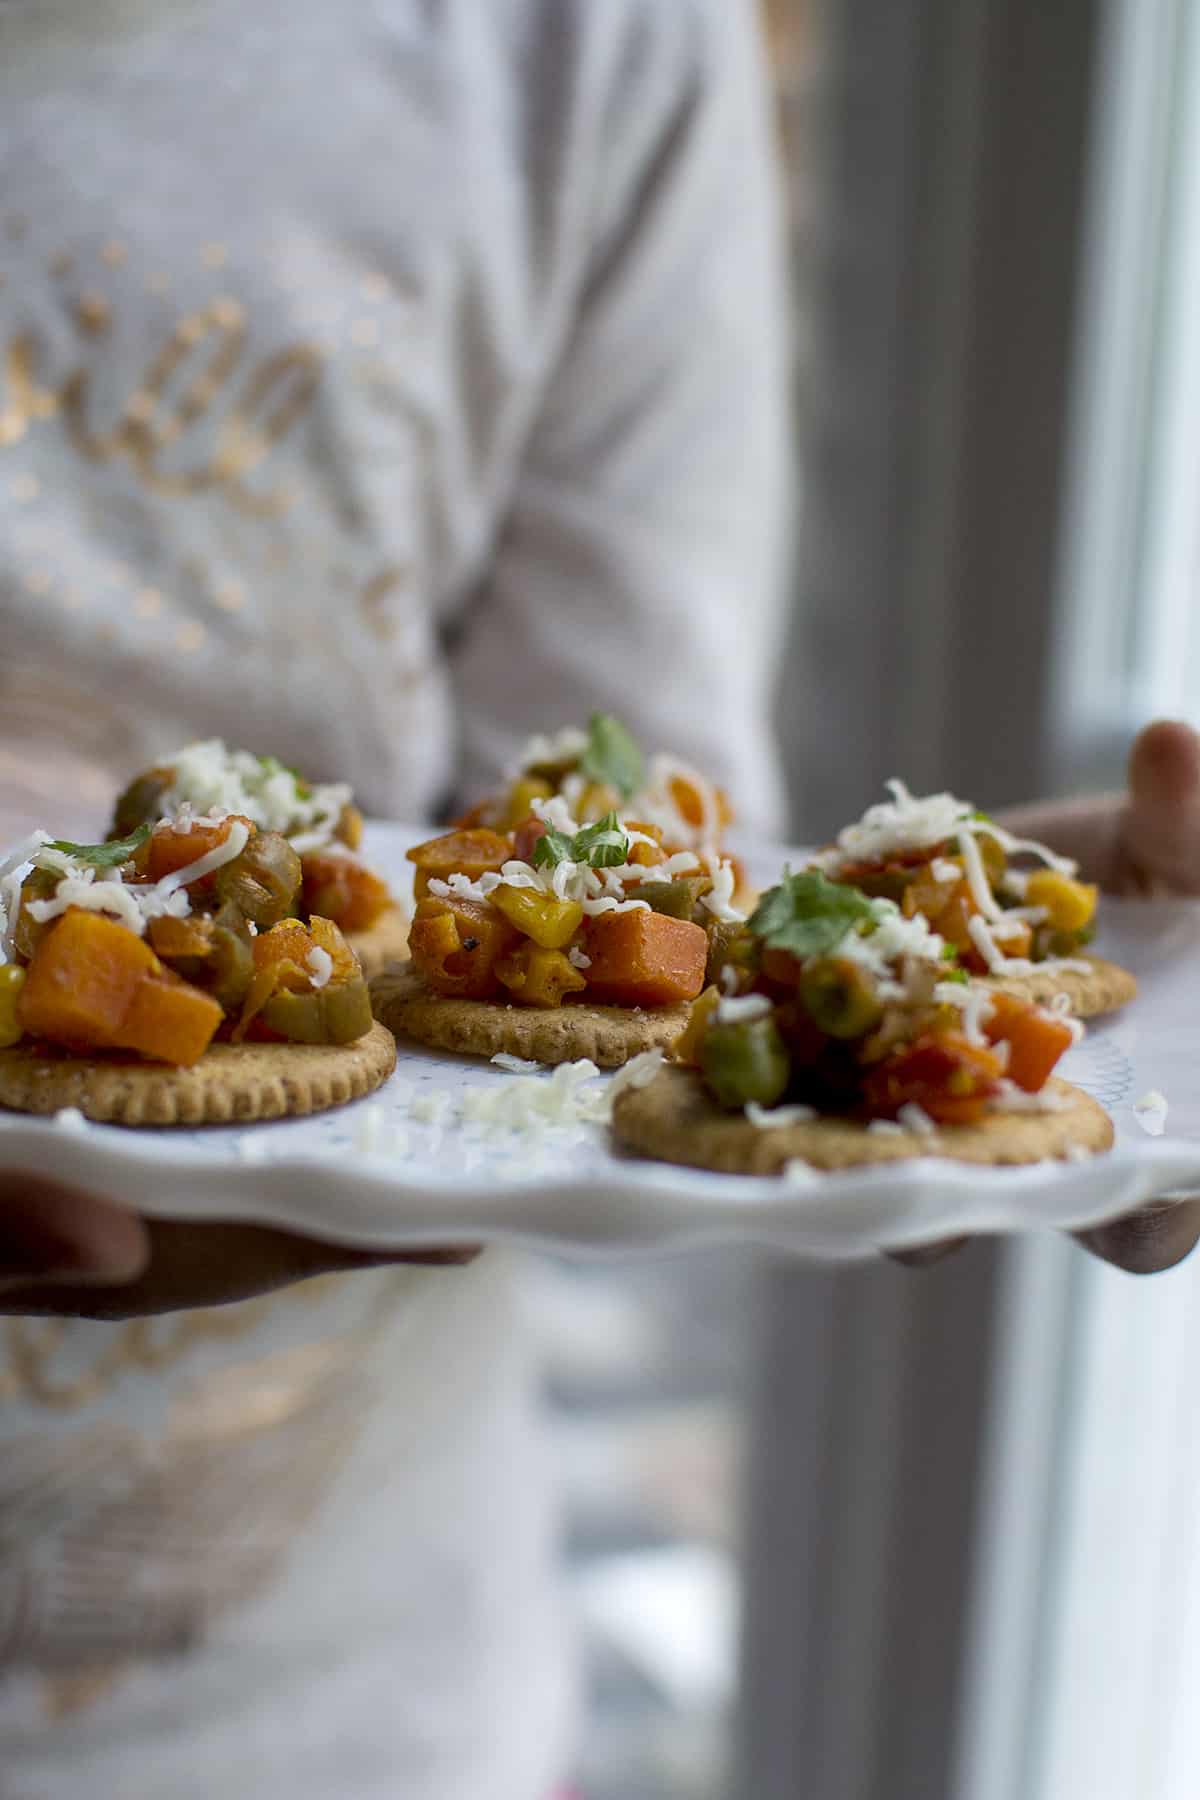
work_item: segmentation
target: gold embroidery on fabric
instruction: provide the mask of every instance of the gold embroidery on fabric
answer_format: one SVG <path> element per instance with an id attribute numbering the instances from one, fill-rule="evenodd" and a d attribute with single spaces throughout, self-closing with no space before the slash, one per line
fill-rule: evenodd
<path id="1" fill-rule="evenodd" d="M 394 637 L 396 630 L 395 621 L 388 616 L 385 607 L 387 597 L 404 581 L 403 571 L 397 566 L 390 564 L 368 582 L 362 593 L 360 602 L 363 615 L 370 629 L 384 643 Z"/>
<path id="2" fill-rule="evenodd" d="M 197 1310 L 163 1318 L 133 1320 L 121 1328 L 85 1373 L 71 1377 L 54 1369 L 68 1331 L 63 1321 L 16 1318 L 5 1321 L 3 1339 L 8 1355 L 0 1364 L 0 1401 L 20 1399 L 58 1412 L 75 1411 L 95 1403 L 119 1378 L 132 1372 L 151 1373 L 171 1368 L 200 1343 L 236 1341 L 254 1331 L 267 1315 L 281 1305 L 316 1303 L 351 1277 L 335 1274 L 235 1306 Z"/>
<path id="3" fill-rule="evenodd" d="M 295 497 L 288 488 L 256 488 L 248 480 L 312 406 L 322 372 L 322 355 L 310 344 L 297 344 L 270 355 L 251 368 L 242 390 L 216 425 L 216 444 L 206 459 L 185 468 L 163 466 L 166 455 L 209 420 L 219 403 L 228 399 L 241 368 L 247 337 L 246 311 L 237 300 L 223 296 L 181 318 L 124 403 L 117 423 L 107 431 L 95 428 L 89 418 L 93 374 L 85 364 L 70 372 L 55 390 L 39 380 L 37 347 L 31 334 L 19 333 L 9 342 L 3 360 L 7 393 L 0 407 L 0 448 L 18 443 L 35 423 L 62 414 L 70 442 L 89 460 L 102 463 L 125 459 L 148 490 L 166 496 L 183 496 L 216 488 L 241 512 L 256 518 L 280 517 L 289 510 Z M 112 309 L 102 296 L 84 294 L 75 305 L 75 320 L 81 335 L 97 340 L 108 335 Z"/>
<path id="4" fill-rule="evenodd" d="M 0 447 L 17 443 L 23 436 L 32 422 L 53 417 L 59 410 L 59 397 L 39 384 L 35 372 L 36 353 L 32 338 L 26 334 L 18 334 L 9 344 L 4 358 L 9 394 L 8 402 L 0 412 Z"/>
<path id="5" fill-rule="evenodd" d="M 362 1357 L 391 1315 L 406 1272 L 381 1282 L 357 1321 L 314 1343 L 274 1351 L 186 1377 L 169 1399 L 165 1426 L 149 1435 L 115 1422 L 57 1437 L 32 1432 L 9 1438 L 0 1471 L 0 1668 L 31 1667 L 43 1672 L 42 1706 L 56 1718 L 104 1700 L 134 1660 L 185 1648 L 205 1633 L 214 1618 L 255 1595 L 277 1575 L 290 1547 L 317 1511 L 358 1435 L 372 1389 Z M 335 1275 L 290 1291 L 299 1301 L 320 1302 L 353 1277 Z M 156 1367 L 165 1347 L 153 1339 L 152 1322 L 139 1322 L 138 1355 Z M 174 1321 L 208 1336 L 221 1328 L 211 1313 Z M 263 1308 L 237 1308 L 240 1328 L 258 1322 Z M 59 1334 L 42 1330 L 41 1342 L 56 1342 Z"/>

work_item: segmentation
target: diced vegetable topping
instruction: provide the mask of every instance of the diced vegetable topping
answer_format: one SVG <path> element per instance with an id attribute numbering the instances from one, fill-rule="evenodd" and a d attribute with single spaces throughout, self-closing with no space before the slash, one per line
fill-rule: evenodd
<path id="1" fill-rule="evenodd" d="M 630 800 L 643 780 L 644 765 L 640 749 L 624 725 L 610 714 L 594 713 L 590 720 L 587 741 L 578 765 L 580 773 L 592 782 L 613 788 L 621 800 Z"/>
<path id="2" fill-rule="evenodd" d="M 652 822 L 626 819 L 611 810 L 588 825 L 580 825 L 561 797 L 533 797 L 534 813 L 505 835 L 477 825 L 461 827 L 408 852 L 423 882 L 409 944 L 412 961 L 428 987 L 437 994 L 551 1007 L 574 998 L 628 1006 L 662 1006 L 693 998 L 702 989 L 712 938 L 742 919 L 729 902 L 734 880 L 726 862 L 663 842 L 663 831 Z"/>
<path id="3" fill-rule="evenodd" d="M 708 983 L 673 1051 L 676 1060 L 698 1069 L 712 1096 L 724 1107 L 807 1105 L 861 1119 L 884 1119 L 927 1131 L 976 1122 L 992 1108 L 1035 1102 L 1079 1027 L 1020 999 L 972 983 L 956 954 L 918 911 L 907 917 L 894 900 L 828 881 L 819 869 L 783 878 L 743 927 L 723 931 L 708 967 Z"/>
<path id="4" fill-rule="evenodd" d="M 317 1043 L 347 1043 L 371 1028 L 369 997 L 357 960 L 335 923 L 315 913 L 306 920 L 293 916 L 301 897 L 301 857 L 289 839 L 235 813 L 200 817 L 186 810 L 100 846 L 78 845 L 38 833 L 0 862 L 0 958 L 0 1004 L 0 1048 L 27 1038 L 89 1054 L 120 1051 L 185 1067 L 197 1061 L 217 1034 L 239 1040 L 247 1031 Z M 328 854 L 355 872 L 341 890 L 357 900 L 374 879 L 347 853 Z"/>
<path id="5" fill-rule="evenodd" d="M 862 819 L 841 832 L 836 843 L 813 858 L 813 868 L 874 898 L 887 898 L 900 906 L 906 918 L 924 917 L 936 932 L 953 945 L 971 973 L 1021 973 L 1034 961 L 1074 956 L 1090 937 L 1098 890 L 1077 880 L 1075 864 L 1040 844 L 1014 837 L 983 813 L 945 792 L 919 800 L 901 782 L 891 781 L 891 799 L 869 809 Z M 1021 867 L 1032 858 L 1040 867 Z"/>
<path id="6" fill-rule="evenodd" d="M 646 910 L 634 912 L 608 912 L 589 920 L 585 945 L 591 962 L 588 972 L 588 987 L 598 999 L 627 1006 L 656 1006 L 694 999 L 703 989 L 709 942 L 702 927 L 689 921 Z"/>
<path id="7" fill-rule="evenodd" d="M 593 825 L 584 827 L 572 836 L 547 828 L 533 847 L 532 860 L 535 867 L 553 867 L 565 862 L 584 865 L 596 869 L 622 866 L 628 859 L 630 841 L 621 827 L 615 812 L 611 811 Z"/>

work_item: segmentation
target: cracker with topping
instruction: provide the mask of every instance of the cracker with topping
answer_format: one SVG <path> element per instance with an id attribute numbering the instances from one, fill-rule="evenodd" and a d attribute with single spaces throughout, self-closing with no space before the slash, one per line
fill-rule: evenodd
<path id="1" fill-rule="evenodd" d="M 348 783 L 314 783 L 273 755 L 261 755 L 214 739 L 195 742 L 163 756 L 154 767 L 134 777 L 116 803 L 110 834 L 117 838 L 166 818 L 182 829 L 234 815 L 248 820 L 257 830 L 284 838 L 299 861 L 298 913 L 319 915 L 338 924 L 369 975 L 406 952 L 407 918 L 384 880 L 358 854 L 365 825 Z"/>
<path id="2" fill-rule="evenodd" d="M 775 1174 L 797 1160 L 823 1170 L 930 1155 L 987 1163 L 1023 1162 L 1107 1149 L 1113 1133 L 1104 1111 L 1053 1074 L 1058 1062 L 1084 1030 L 1078 1022 L 972 979 L 954 950 L 918 911 L 907 917 L 897 903 L 809 870 L 785 875 L 724 945 L 716 982 L 698 999 L 672 1053 L 678 1067 L 665 1071 L 632 1098 L 620 1095 L 613 1114 L 618 1141 L 645 1154 L 731 1172 Z"/>
<path id="3" fill-rule="evenodd" d="M 73 1107 L 90 1119 L 128 1124 L 195 1124 L 302 1114 L 359 1097 L 380 1084 L 395 1066 L 395 1042 L 372 1018 L 366 979 L 340 928 L 317 913 L 300 919 L 301 862 L 289 840 L 239 815 L 167 817 L 100 845 L 73 844 L 37 832 L 0 860 L 0 1105 L 43 1114 Z"/>
<path id="4" fill-rule="evenodd" d="M 895 902 L 907 916 L 921 915 L 956 951 L 962 967 L 1007 991 L 1046 1004 L 1061 1000 L 1077 1018 L 1095 1016 L 1126 1004 L 1137 993 L 1133 975 L 1089 954 L 1099 899 L 1097 887 L 1079 880 L 1078 865 L 1038 842 L 1015 837 L 996 822 L 948 792 L 917 798 L 899 780 L 892 780 L 889 799 L 869 808 L 860 820 L 842 830 L 835 843 L 816 854 L 810 864 L 831 879 Z"/>
<path id="5" fill-rule="evenodd" d="M 1066 1159 L 1107 1150 L 1113 1143 L 1113 1123 L 1097 1102 L 1065 1082 L 1051 1078 L 1046 1095 L 1057 1103 L 1054 1111 L 986 1116 L 974 1124 L 940 1126 L 929 1132 L 903 1128 L 884 1134 L 853 1118 L 824 1116 L 767 1129 L 721 1107 L 692 1069 L 666 1068 L 646 1087 L 618 1094 L 613 1106 L 613 1131 L 621 1146 L 647 1157 L 730 1174 L 779 1175 L 794 1161 L 823 1172 L 931 1157 L 995 1166 L 1027 1164 L 1053 1158 Z"/>
<path id="6" fill-rule="evenodd" d="M 411 849 L 417 902 L 409 936 L 410 962 L 375 979 L 374 1009 L 398 1034 L 422 1043 L 478 1055 L 505 1053 L 558 1062 L 586 1057 L 611 1068 L 646 1050 L 667 1045 L 686 1023 L 688 1003 L 700 993 L 724 935 L 739 927 L 744 917 L 733 904 L 735 873 L 717 851 L 701 852 L 672 844 L 657 825 L 611 812 L 582 825 L 560 796 L 533 796 L 531 816 L 512 831 L 463 826 Z"/>

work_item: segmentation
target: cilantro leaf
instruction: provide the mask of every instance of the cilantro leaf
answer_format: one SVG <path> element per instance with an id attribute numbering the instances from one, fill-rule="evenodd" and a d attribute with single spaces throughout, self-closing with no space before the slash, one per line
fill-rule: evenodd
<path id="1" fill-rule="evenodd" d="M 129 837 L 95 845 L 82 845 L 63 840 L 52 840 L 50 847 L 73 858 L 77 862 L 99 869 L 109 869 L 118 867 L 127 862 L 148 839 L 151 833 L 150 824 L 142 824 Z"/>
<path id="2" fill-rule="evenodd" d="M 532 854 L 532 862 L 535 867 L 553 867 L 564 861 L 574 861 L 574 840 L 565 834 L 548 828 L 543 836 L 535 843 Z"/>
<path id="3" fill-rule="evenodd" d="M 644 768 L 641 751 L 626 727 L 612 715 L 596 712 L 590 718 L 587 744 L 578 765 L 579 772 L 592 781 L 610 786 L 624 799 L 631 797 L 642 783 Z"/>
<path id="4" fill-rule="evenodd" d="M 599 821 L 582 829 L 574 840 L 575 860 L 588 863 L 593 868 L 617 867 L 626 861 L 629 850 L 629 840 L 622 828 L 615 812 L 610 812 Z"/>
<path id="5" fill-rule="evenodd" d="M 942 981 L 955 983 L 969 986 L 970 978 L 968 971 L 958 966 L 954 966 L 945 970 L 940 977 Z"/>
<path id="6" fill-rule="evenodd" d="M 850 931 L 860 925 L 874 925 L 877 915 L 874 903 L 856 888 L 829 882 L 820 871 L 804 871 L 796 875 L 786 870 L 782 881 L 764 895 L 749 921 L 749 930 L 769 948 L 787 951 L 800 958 L 830 954 Z"/>
<path id="7" fill-rule="evenodd" d="M 284 765 L 276 756 L 269 754 L 260 754 L 256 757 L 265 776 L 269 778 L 281 773 L 287 774 L 292 778 L 299 798 L 306 799 L 311 797 L 312 789 L 299 770 L 290 765 Z"/>
<path id="8" fill-rule="evenodd" d="M 585 864 L 593 868 L 617 867 L 626 861 L 629 849 L 629 840 L 622 828 L 615 812 L 610 812 L 597 822 L 582 829 L 573 837 L 549 828 L 533 847 L 532 860 L 535 867 L 553 867 L 564 861 Z"/>

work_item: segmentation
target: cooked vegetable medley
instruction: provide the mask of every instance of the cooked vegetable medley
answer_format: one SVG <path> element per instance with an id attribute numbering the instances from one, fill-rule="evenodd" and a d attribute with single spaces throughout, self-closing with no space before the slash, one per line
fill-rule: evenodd
<path id="1" fill-rule="evenodd" d="M 444 996 L 556 1008 L 571 999 L 644 1008 L 693 1000 L 701 991 L 716 937 L 743 917 L 733 906 L 734 865 L 717 854 L 673 846 L 654 822 L 622 817 L 612 808 L 588 825 L 580 825 L 561 797 L 534 796 L 529 814 L 503 833 L 480 825 L 465 826 L 411 849 L 418 903 L 409 937 L 412 962 L 431 992 Z"/>
<path id="2" fill-rule="evenodd" d="M 220 740 L 206 740 L 185 747 L 132 781 L 116 803 L 112 831 L 119 836 L 144 831 L 164 817 L 192 823 L 192 832 L 201 831 L 204 817 L 221 820 L 233 813 L 246 819 L 260 834 L 248 857 L 226 870 L 218 897 L 236 904 L 248 920 L 260 926 L 271 925 L 294 909 L 290 900 L 281 907 L 281 897 L 301 888 L 301 911 L 331 919 L 347 932 L 367 931 L 393 903 L 387 884 L 357 857 L 364 823 L 346 784 L 312 784 L 274 757 L 226 747 Z M 153 877 L 165 870 L 161 845 Z"/>
<path id="3" fill-rule="evenodd" d="M 714 1099 L 726 1109 L 796 1103 L 867 1120 L 899 1121 L 917 1128 L 977 1122 L 990 1110 L 1037 1106 L 1048 1078 L 1079 1029 L 1063 1016 L 969 981 L 954 945 L 932 930 L 924 915 L 907 912 L 890 897 L 873 896 L 809 870 L 785 878 L 764 896 L 749 921 L 722 941 L 713 981 L 693 1005 L 688 1026 L 674 1048 L 676 1060 L 697 1068 Z"/>
<path id="4" fill-rule="evenodd" d="M 187 815 L 137 825 L 121 842 L 76 846 L 38 833 L 0 860 L 0 1048 L 53 1046 L 77 1053 L 119 1051 L 178 1066 L 194 1065 L 215 1037 L 341 1044 L 362 1036 L 372 1026 L 368 991 L 357 961 L 336 922 L 304 909 L 302 858 L 285 837 L 237 814 L 198 817 Z"/>
<path id="5" fill-rule="evenodd" d="M 1026 972 L 1031 964 L 1075 956 L 1093 937 L 1098 889 L 1077 879 L 1077 865 L 1040 844 L 1015 838 L 985 815 L 947 793 L 916 799 L 900 781 L 891 781 L 891 799 L 869 809 L 860 821 L 842 831 L 835 845 L 817 854 L 812 863 L 834 881 L 853 885 L 868 896 L 890 898 L 908 918 L 920 915 L 955 949 L 964 969 L 978 974 Z"/>
<path id="6" fill-rule="evenodd" d="M 506 789 L 473 809 L 459 821 L 460 827 L 511 831 L 528 818 L 537 803 L 561 798 L 570 816 L 587 826 L 615 810 L 656 826 L 667 843 L 695 850 L 716 849 L 733 816 L 724 792 L 680 759 L 660 754 L 647 759 L 627 728 L 611 714 L 594 713 L 586 730 L 570 726 L 552 735 L 540 735 L 528 740 L 511 771 Z"/>

